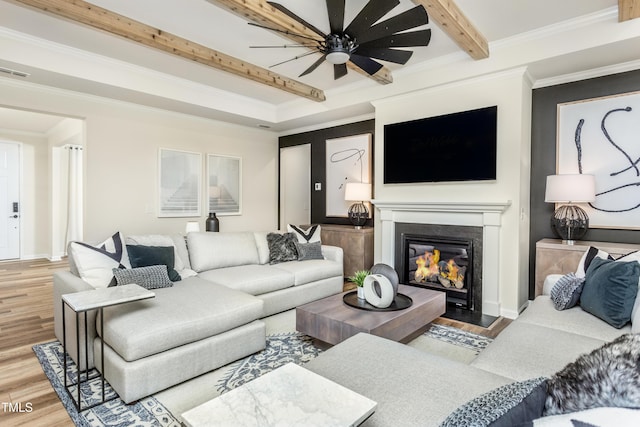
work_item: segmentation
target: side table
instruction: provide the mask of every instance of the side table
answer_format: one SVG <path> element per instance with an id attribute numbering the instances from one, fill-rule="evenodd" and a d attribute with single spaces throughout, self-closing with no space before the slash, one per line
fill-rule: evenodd
<path id="1" fill-rule="evenodd" d="M 65 389 L 79 412 L 95 407 L 106 402 L 105 395 L 104 357 L 101 357 L 101 369 L 100 374 L 102 389 L 102 402 L 81 408 L 81 384 L 97 377 L 89 378 L 87 312 L 91 310 L 99 310 L 99 315 L 103 318 L 103 309 L 106 307 L 155 297 L 154 293 L 136 284 L 125 285 L 98 289 L 62 295 L 63 342 L 64 376 L 64 383 Z M 77 358 L 78 362 L 77 371 L 77 382 L 68 385 L 67 371 L 66 329 L 65 314 L 65 306 L 69 307 L 76 315 L 75 325 L 76 331 Z M 81 313 L 84 313 L 85 371 L 80 371 L 80 339 L 79 326 Z M 104 322 L 101 322 L 101 354 L 104 354 Z M 72 386 L 77 386 L 77 402 L 70 390 Z M 84 380 L 81 378 L 84 372 Z"/>
<path id="2" fill-rule="evenodd" d="M 359 270 L 367 270 L 371 268 L 374 263 L 374 228 L 368 227 L 357 229 L 353 226 L 326 224 L 321 224 L 321 239 L 323 244 L 342 247 L 344 255 L 344 276 L 349 277 Z"/>

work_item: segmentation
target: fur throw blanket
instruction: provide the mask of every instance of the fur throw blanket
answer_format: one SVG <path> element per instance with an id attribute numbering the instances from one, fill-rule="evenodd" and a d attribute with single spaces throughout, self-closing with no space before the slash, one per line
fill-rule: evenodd
<path id="1" fill-rule="evenodd" d="M 596 407 L 611 407 L 640 408 L 640 334 L 626 334 L 588 354 L 584 354 L 557 373 L 548 382 L 548 395 L 545 405 L 545 415 L 552 415 L 573 412 Z"/>

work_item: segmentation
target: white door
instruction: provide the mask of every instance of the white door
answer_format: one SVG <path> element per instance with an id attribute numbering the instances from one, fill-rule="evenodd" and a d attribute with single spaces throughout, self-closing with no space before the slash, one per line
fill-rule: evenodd
<path id="1" fill-rule="evenodd" d="M 13 259 L 19 258 L 20 254 L 20 222 L 19 189 L 19 145 L 14 143 L 0 142 L 0 260 Z"/>
<path id="2" fill-rule="evenodd" d="M 310 223 L 311 219 L 310 210 L 311 190 L 311 148 L 309 144 L 287 147 L 280 150 L 280 195 L 281 229 L 286 229 L 286 224 L 293 224 L 298 225 Z"/>

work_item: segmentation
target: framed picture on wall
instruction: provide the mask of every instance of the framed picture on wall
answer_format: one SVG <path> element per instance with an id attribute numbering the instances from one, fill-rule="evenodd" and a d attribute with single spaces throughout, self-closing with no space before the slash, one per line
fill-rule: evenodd
<path id="1" fill-rule="evenodd" d="M 590 174 L 595 176 L 596 190 L 596 200 L 583 207 L 589 216 L 589 227 L 594 228 L 609 228 L 640 229 L 640 92 L 590 99 L 557 105 L 557 174 Z"/>
<path id="2" fill-rule="evenodd" d="M 354 136 L 326 140 L 326 217 L 347 217 L 349 208 L 353 201 L 345 201 L 345 191 L 347 183 L 371 183 L 371 145 L 372 135 L 368 133 Z"/>
<path id="3" fill-rule="evenodd" d="M 198 153 L 169 149 L 159 148 L 159 199 L 158 217 L 199 217 L 201 213 L 202 154 Z"/>
<path id="4" fill-rule="evenodd" d="M 207 169 L 208 173 L 207 186 L 207 206 L 208 212 L 214 212 L 218 215 L 240 215 L 242 202 L 242 159 L 238 157 L 209 154 L 207 157 Z"/>

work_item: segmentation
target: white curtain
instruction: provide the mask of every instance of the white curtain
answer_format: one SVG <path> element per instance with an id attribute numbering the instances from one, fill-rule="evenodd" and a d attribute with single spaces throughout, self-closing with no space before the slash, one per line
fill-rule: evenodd
<path id="1" fill-rule="evenodd" d="M 82 146 L 74 145 L 65 145 L 68 157 L 68 190 L 67 213 L 67 226 L 66 243 L 73 241 L 83 241 L 83 157 Z"/>

